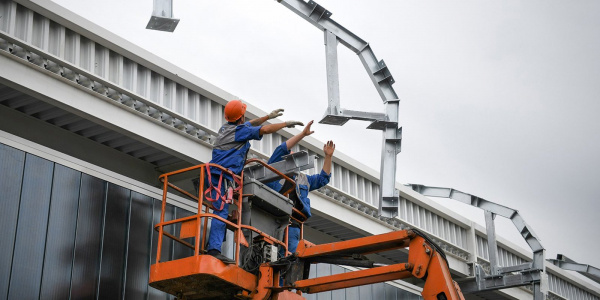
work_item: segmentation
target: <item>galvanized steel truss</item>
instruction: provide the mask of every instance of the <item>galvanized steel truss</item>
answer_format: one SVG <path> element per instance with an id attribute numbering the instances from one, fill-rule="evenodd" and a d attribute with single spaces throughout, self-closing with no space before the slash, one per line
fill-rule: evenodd
<path id="1" fill-rule="evenodd" d="M 316 27 L 324 31 L 325 36 L 328 95 L 328 107 L 323 118 L 319 123 L 334 125 L 344 125 L 349 119 L 368 121 L 372 123 L 366 128 L 383 130 L 383 140 L 380 171 L 380 191 L 379 212 L 382 216 L 392 218 L 398 215 L 398 209 L 399 191 L 395 188 L 396 168 L 396 157 L 401 149 L 402 128 L 398 126 L 399 99 L 392 86 L 394 80 L 384 61 L 377 59 L 369 44 L 330 18 L 332 13 L 312 0 L 307 2 L 300 0 L 277 0 L 283 5 Z M 385 105 L 385 113 L 378 113 L 349 110 L 341 108 L 340 103 L 337 52 L 337 46 L 338 42 L 342 44 L 358 55 Z"/>
<path id="2" fill-rule="evenodd" d="M 581 264 L 576 262 L 562 254 L 558 254 L 556 259 L 548 259 L 547 261 L 565 270 L 575 271 L 581 274 L 598 283 L 600 283 L 600 269 L 590 265 L 585 264 Z"/>
<path id="3" fill-rule="evenodd" d="M 547 281 L 544 262 L 545 250 L 537 236 L 516 210 L 451 188 L 431 187 L 422 185 L 413 184 L 409 187 L 425 196 L 450 198 L 484 210 L 490 266 L 490 274 L 487 274 L 479 264 L 474 264 L 474 281 L 466 281 L 461 283 L 461 288 L 465 294 L 490 290 L 494 290 L 518 286 L 533 285 L 534 299 L 539 300 L 546 299 L 546 291 Z M 499 263 L 494 220 L 497 215 L 510 219 L 529 246 L 533 252 L 533 262 L 507 267 L 500 267 Z"/>

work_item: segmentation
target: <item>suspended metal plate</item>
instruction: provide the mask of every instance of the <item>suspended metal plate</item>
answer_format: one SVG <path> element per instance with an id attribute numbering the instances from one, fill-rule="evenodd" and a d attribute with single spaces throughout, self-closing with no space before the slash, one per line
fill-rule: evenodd
<path id="1" fill-rule="evenodd" d="M 322 124 L 335 125 L 342 126 L 350 120 L 350 117 L 335 115 L 325 115 L 323 119 L 318 122 Z"/>
<path id="2" fill-rule="evenodd" d="M 146 29 L 158 30 L 159 31 L 173 32 L 176 28 L 177 24 L 178 26 L 179 19 L 177 19 L 155 16 L 151 16 L 151 18 L 147 25 Z"/>
<path id="3" fill-rule="evenodd" d="M 367 128 L 367 129 L 382 130 L 384 130 L 390 127 L 397 127 L 398 123 L 397 122 L 383 121 L 373 121 Z"/>

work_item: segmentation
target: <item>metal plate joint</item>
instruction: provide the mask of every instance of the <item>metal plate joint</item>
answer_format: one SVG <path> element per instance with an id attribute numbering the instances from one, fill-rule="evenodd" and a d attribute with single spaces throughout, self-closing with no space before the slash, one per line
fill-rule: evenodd
<path id="1" fill-rule="evenodd" d="M 326 19 L 330 17 L 331 17 L 332 13 L 324 8 L 324 7 L 313 1 L 309 1 L 308 4 L 311 8 L 311 12 L 308 15 L 309 18 L 316 22 L 318 22 L 322 19 Z"/>

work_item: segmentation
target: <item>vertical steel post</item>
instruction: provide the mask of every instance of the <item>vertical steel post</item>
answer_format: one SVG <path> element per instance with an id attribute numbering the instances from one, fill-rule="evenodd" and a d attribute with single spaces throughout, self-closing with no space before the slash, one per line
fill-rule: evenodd
<path id="1" fill-rule="evenodd" d="M 485 210 L 484 215 L 485 213 L 486 229 L 488 244 L 488 248 L 490 267 L 490 275 L 498 275 L 499 273 L 498 255 L 497 244 L 495 234 L 495 223 L 494 225 L 495 214 L 490 211 Z"/>
<path id="2" fill-rule="evenodd" d="M 387 126 L 383 133 L 383 141 L 381 157 L 380 176 L 380 197 L 379 210 L 382 216 L 393 218 L 398 215 L 398 209 L 399 191 L 395 188 L 396 178 L 396 161 L 397 155 L 400 151 L 401 133 L 401 128 L 397 128 L 395 125 L 392 127 Z M 385 101 L 386 114 L 390 122 L 397 124 L 398 120 L 399 100 L 395 99 Z"/>
<path id="3" fill-rule="evenodd" d="M 548 283 L 548 277 L 545 271 L 545 250 L 542 248 L 534 251 L 533 256 L 533 262 L 532 269 L 536 269 L 540 270 L 540 279 L 538 282 L 534 282 L 533 285 L 534 300 L 545 300 L 547 295 L 549 281 Z"/>
<path id="4" fill-rule="evenodd" d="M 330 30 L 324 30 L 325 36 L 327 82 L 328 98 L 328 106 L 326 114 L 335 115 L 339 115 L 341 109 L 340 105 L 339 82 L 337 51 L 338 42 L 337 37 Z"/>
<path id="5" fill-rule="evenodd" d="M 467 249 L 469 253 L 469 257 L 467 263 L 472 265 L 473 266 L 471 276 L 475 276 L 475 269 L 474 267 L 476 263 L 477 265 L 477 237 L 474 222 L 472 222 L 467 230 Z"/>
<path id="6" fill-rule="evenodd" d="M 380 196 L 379 211 L 382 216 L 391 218 L 398 215 L 398 209 L 399 192 L 395 189 L 396 178 L 396 156 L 400 152 L 402 129 L 397 127 L 399 116 L 399 100 L 397 95 L 392 86 L 394 82 L 384 61 L 378 61 L 368 44 L 357 53 L 361 61 L 382 99 L 385 105 L 386 116 L 388 123 L 383 134 L 383 141 L 381 158 L 380 177 Z"/>
<path id="7" fill-rule="evenodd" d="M 154 0 L 153 3 L 153 15 L 162 17 L 171 18 L 173 17 L 173 9 L 172 11 L 173 5 L 172 0 Z"/>

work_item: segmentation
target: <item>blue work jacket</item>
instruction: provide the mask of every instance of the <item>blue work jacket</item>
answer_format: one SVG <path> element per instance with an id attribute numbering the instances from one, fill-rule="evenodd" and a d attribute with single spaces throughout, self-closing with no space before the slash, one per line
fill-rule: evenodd
<path id="1" fill-rule="evenodd" d="M 249 140 L 258 140 L 262 139 L 260 132 L 261 126 L 253 126 L 248 122 L 238 125 L 234 123 L 228 122 L 221 127 L 212 151 L 212 158 L 210 162 L 221 165 L 221 166 L 230 170 L 235 174 L 239 175 L 243 169 L 247 154 L 250 148 Z M 218 169 L 212 168 L 210 172 L 218 176 L 222 172 Z M 232 179 L 228 174 L 224 174 L 224 177 L 230 180 Z"/>
<path id="2" fill-rule="evenodd" d="M 296 181 L 296 193 L 300 202 L 295 203 L 295 207 L 303 213 L 307 218 L 311 217 L 310 206 L 310 199 L 308 195 L 310 191 L 318 189 L 328 184 L 331 176 L 322 170 L 319 174 L 311 175 L 300 174 L 299 177 L 306 177 L 306 181 L 300 178 L 294 178 Z M 281 161 L 283 156 L 291 153 L 284 141 L 282 144 L 275 149 L 268 162 L 269 164 Z M 275 191 L 281 192 L 282 184 L 278 181 L 265 184 Z"/>

